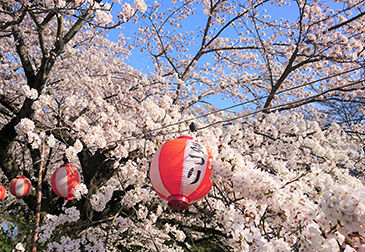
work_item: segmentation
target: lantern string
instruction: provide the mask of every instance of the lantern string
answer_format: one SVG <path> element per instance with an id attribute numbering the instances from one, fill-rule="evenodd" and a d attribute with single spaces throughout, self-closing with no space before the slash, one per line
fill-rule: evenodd
<path id="1" fill-rule="evenodd" d="M 24 168 L 21 166 L 19 166 L 19 174 L 20 176 L 24 176 Z"/>
<path id="2" fill-rule="evenodd" d="M 230 122 L 260 113 L 260 112 L 264 112 L 268 111 L 273 112 L 279 111 L 287 107 L 291 107 L 297 105 L 304 104 L 309 101 L 317 98 L 329 92 L 335 91 L 339 89 L 355 85 L 364 82 L 365 80 L 361 80 L 340 86 L 335 87 L 309 97 L 297 100 L 283 104 L 281 104 L 267 108 L 258 109 L 254 111 L 249 112 L 242 115 L 214 122 L 201 127 L 195 129 L 200 130 L 208 128 L 218 124 L 222 124 Z M 146 136 L 151 137 L 163 136 L 171 134 L 179 134 L 190 131 L 189 129 L 173 131 L 165 132 L 160 132 L 156 134 L 150 134 L 158 130 L 162 130 L 172 126 L 178 125 L 196 119 L 203 117 L 203 114 L 194 118 L 188 119 L 184 121 L 173 124 L 167 125 L 163 127 L 147 131 L 135 137 L 127 137 L 123 139 L 117 141 L 109 142 L 110 143 L 118 143 L 126 141 L 139 140 L 145 138 Z M 214 112 L 209 113 L 204 115 L 208 115 L 220 112 L 225 109 L 221 109 L 221 110 Z M 91 149 L 96 146 L 92 146 Z"/>
<path id="3" fill-rule="evenodd" d="M 269 97 L 271 95 L 264 95 L 259 97 L 249 100 L 230 106 L 200 115 L 193 118 L 188 119 L 174 123 L 150 130 L 146 133 L 150 133 L 156 131 L 162 130 L 166 128 L 171 127 L 192 121 L 209 116 L 210 115 L 219 113 L 223 111 L 228 111 L 235 107 L 242 106 L 264 99 Z M 289 91 L 292 91 L 299 88 L 312 85 L 318 82 L 324 81 L 338 76 L 362 69 L 363 67 L 364 66 L 360 66 L 360 67 L 352 69 L 335 74 L 324 77 L 307 83 L 282 90 L 277 92 L 276 95 L 285 93 Z M 351 85 L 355 85 L 364 80 L 360 80 L 353 83 L 348 84 Z M 334 88 L 335 90 L 345 86 L 341 86 Z M 259 110 L 257 113 L 261 112 L 263 110 Z M 317 95 L 313 95 L 316 96 L 320 96 L 318 93 Z M 329 90 L 325 91 L 323 92 L 329 92 Z M 255 113 L 253 114 L 256 114 L 256 110 Z M 285 105 L 284 103 L 283 106 Z"/>
<path id="4" fill-rule="evenodd" d="M 44 156 L 45 155 L 41 155 L 40 159 L 32 164 L 34 165 L 40 162 L 45 161 Z"/>
<path id="5" fill-rule="evenodd" d="M 74 172 L 72 168 L 72 163 L 71 165 L 67 164 L 66 167 L 67 170 L 68 168 L 71 172 L 73 176 L 74 174 Z"/>

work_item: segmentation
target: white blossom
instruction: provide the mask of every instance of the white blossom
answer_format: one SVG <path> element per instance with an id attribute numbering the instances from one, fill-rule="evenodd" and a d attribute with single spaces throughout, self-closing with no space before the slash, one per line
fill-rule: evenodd
<path id="1" fill-rule="evenodd" d="M 80 152 L 82 151 L 83 147 L 82 142 L 78 139 L 77 139 L 74 144 L 74 146 L 71 146 L 67 148 L 65 152 L 66 152 L 66 155 L 68 159 L 70 159 L 75 156 Z"/>
<path id="2" fill-rule="evenodd" d="M 113 192 L 113 188 L 110 186 L 102 186 L 97 192 L 97 193 L 92 195 L 90 202 L 93 208 L 94 209 L 99 212 L 103 211 L 106 206 L 106 205 L 110 200 L 112 198 Z"/>
<path id="3" fill-rule="evenodd" d="M 14 252 L 19 251 L 20 252 L 24 252 L 25 250 L 25 249 L 22 243 L 17 243 L 15 247 L 15 249 L 13 249 Z"/>
<path id="4" fill-rule="evenodd" d="M 72 190 L 73 195 L 75 199 L 80 200 L 82 195 L 86 195 L 88 192 L 87 186 L 84 183 L 80 183 L 76 185 Z"/>
<path id="5" fill-rule="evenodd" d="M 23 90 L 27 98 L 34 100 L 38 97 L 38 91 L 36 89 L 32 88 L 31 89 L 28 85 L 24 85 L 23 88 Z"/>

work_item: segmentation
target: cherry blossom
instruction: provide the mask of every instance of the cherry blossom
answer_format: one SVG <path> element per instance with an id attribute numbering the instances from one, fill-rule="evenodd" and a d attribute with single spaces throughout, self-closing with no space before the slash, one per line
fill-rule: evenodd
<path id="1" fill-rule="evenodd" d="M 197 250 L 202 247 L 225 251 L 364 251 L 365 214 L 364 163 L 363 88 L 364 24 L 362 6 L 354 1 L 337 2 L 319 1 L 178 1 L 155 3 L 149 6 L 143 1 L 60 1 L 0 1 L 0 48 L 0 126 L 0 166 L 5 184 L 21 171 L 36 185 L 41 181 L 41 186 L 20 202 L 7 202 L 5 206 L 14 217 L 18 214 L 10 204 L 16 204 L 22 212 L 39 214 L 39 225 L 34 232 L 39 236 L 14 246 L 15 251 L 30 247 L 53 251 L 114 251 L 139 249 L 145 251 L 176 251 Z M 172 210 L 151 186 L 149 171 L 152 156 L 164 142 L 183 135 L 191 135 L 206 147 L 210 154 L 213 186 L 207 196 L 182 211 Z M 78 167 L 83 181 L 73 189 L 74 200 L 64 201 L 51 192 L 50 175 L 65 161 Z M 349 101 L 356 113 L 344 111 Z M 230 102 L 227 106 L 217 103 L 217 98 Z M 118 32 L 118 39 L 111 38 L 113 32 Z M 133 37 L 128 34 L 131 29 L 137 33 Z M 42 196 L 37 202 L 36 191 Z M 132 19 L 139 22 L 124 24 Z"/>

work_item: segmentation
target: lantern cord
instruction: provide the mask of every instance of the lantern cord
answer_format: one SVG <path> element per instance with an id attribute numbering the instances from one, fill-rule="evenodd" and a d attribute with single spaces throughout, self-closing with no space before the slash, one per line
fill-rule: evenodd
<path id="1" fill-rule="evenodd" d="M 230 122 L 260 113 L 260 112 L 264 112 L 269 110 L 271 112 L 279 111 L 288 107 L 294 106 L 319 97 L 329 92 L 335 91 L 339 89 L 339 88 L 343 88 L 355 85 L 364 82 L 364 80 L 360 80 L 355 82 L 354 82 L 327 90 L 309 97 L 297 100 L 283 104 L 276 105 L 269 108 L 264 108 L 249 112 L 242 115 L 231 118 L 225 120 L 217 121 L 199 128 L 196 128 L 196 130 L 200 130 L 208 128 L 218 124 L 221 124 Z M 122 140 L 116 141 L 117 142 L 122 141 L 137 140 L 141 139 L 148 134 L 153 132 L 157 130 L 156 128 L 147 132 L 136 137 L 127 138 Z M 154 135 L 149 136 L 155 137 L 164 135 L 184 133 L 189 131 L 189 129 L 184 130 L 173 131 L 162 133 L 158 133 Z M 164 129 L 177 124 L 172 124 L 158 129 L 159 130 Z M 185 122 L 193 120 L 202 117 L 198 115 L 198 117 L 186 120 Z"/>
<path id="2" fill-rule="evenodd" d="M 223 111 L 227 111 L 231 109 L 239 106 L 243 106 L 269 97 L 269 95 L 264 95 L 247 101 L 220 109 L 200 115 L 193 118 L 188 119 L 178 122 L 174 123 L 158 128 L 153 129 L 148 131 L 147 133 L 149 133 L 165 129 L 166 128 L 178 125 L 208 116 L 214 114 L 219 113 Z M 292 91 L 296 89 L 312 85 L 322 81 L 325 81 L 332 78 L 345 74 L 359 70 L 363 68 L 363 66 L 360 66 L 360 67 L 352 69 L 335 74 L 328 76 L 300 85 L 279 91 L 276 94 L 276 95 L 285 93 L 289 91 Z M 334 90 L 338 90 L 341 87 L 351 86 L 363 81 L 364 80 L 360 80 L 349 84 L 347 85 L 334 88 Z M 318 95 L 313 95 L 312 97 L 316 96 L 320 96 L 320 94 L 316 94 Z M 325 91 L 323 92 L 328 92 L 332 90 L 330 89 L 330 90 Z M 287 105 L 286 103 L 282 106 Z M 263 111 L 261 110 L 256 113 Z M 307 99 L 310 98 L 309 96 Z"/>
<path id="3" fill-rule="evenodd" d="M 73 176 L 74 174 L 74 172 L 72 168 L 72 165 L 66 165 L 66 169 L 69 169 L 71 172 Z"/>
<path id="4" fill-rule="evenodd" d="M 40 162 L 45 161 L 43 154 L 40 159 L 37 161 L 32 164 L 34 165 Z"/>
<path id="5" fill-rule="evenodd" d="M 19 167 L 20 176 L 23 176 L 24 174 L 24 170 L 22 166 Z"/>
<path id="6" fill-rule="evenodd" d="M 270 112 L 273 112 L 278 111 L 282 109 L 285 109 L 285 107 L 288 107 L 303 103 L 312 99 L 314 99 L 325 94 L 326 93 L 337 90 L 337 89 L 342 88 L 348 87 L 354 85 L 364 82 L 364 80 L 360 80 L 340 87 L 336 87 L 317 94 L 309 97 L 298 100 L 284 104 L 282 104 L 268 108 L 264 108 L 243 114 L 243 115 L 215 122 L 212 123 L 202 127 L 198 128 L 198 130 L 201 130 L 219 124 L 221 124 L 234 121 L 238 119 L 242 119 L 242 118 L 257 114 L 257 113 L 264 112 L 268 110 L 270 110 Z M 174 132 L 170 132 L 159 134 L 160 135 L 165 135 L 169 134 L 180 133 L 176 131 Z"/>
<path id="7" fill-rule="evenodd" d="M 61 208 L 64 212 L 65 208 L 65 207 L 68 201 L 64 198 L 64 203 L 63 203 Z"/>
<path id="8" fill-rule="evenodd" d="M 69 162 L 68 157 L 67 159 L 66 152 L 63 156 L 62 161 L 63 159 L 64 164 L 68 164 Z"/>

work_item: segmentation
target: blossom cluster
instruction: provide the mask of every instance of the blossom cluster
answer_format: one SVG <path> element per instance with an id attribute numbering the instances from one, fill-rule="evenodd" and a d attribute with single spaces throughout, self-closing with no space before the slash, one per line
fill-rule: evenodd
<path id="1" fill-rule="evenodd" d="M 35 125 L 33 121 L 27 118 L 23 118 L 15 127 L 16 130 L 18 134 L 27 134 L 32 133 L 35 128 Z"/>
<path id="2" fill-rule="evenodd" d="M 20 122 L 15 126 L 15 130 L 16 130 L 18 134 L 22 135 L 25 134 L 29 143 L 31 144 L 32 148 L 36 149 L 37 148 L 40 146 L 43 137 L 36 133 L 35 130 L 35 125 L 33 121 L 27 118 L 22 118 Z M 44 136 L 44 132 L 40 134 L 43 134 Z"/>
<path id="3" fill-rule="evenodd" d="M 275 251 L 291 251 L 293 246 L 297 246 L 299 233 L 305 237 L 300 243 L 301 248 L 310 251 L 338 251 L 343 248 L 350 251 L 354 248 L 345 243 L 346 236 L 354 232 L 363 233 L 364 221 L 363 217 L 364 199 L 364 186 L 360 181 L 350 175 L 347 169 L 343 169 L 343 165 L 350 167 L 354 164 L 353 159 L 358 159 L 357 154 L 349 151 L 351 144 L 336 123 L 324 130 L 315 122 L 300 120 L 300 115 L 292 114 L 270 114 L 264 118 L 258 117 L 251 122 L 254 127 L 248 125 L 240 128 L 235 125 L 230 126 L 230 134 L 218 133 L 221 137 L 214 137 L 217 133 L 213 131 L 205 140 L 206 144 L 214 142 L 216 147 L 210 150 L 215 154 L 212 164 L 213 178 L 217 186 L 223 193 L 213 193 L 219 199 L 207 198 L 216 211 L 217 222 L 222 224 L 224 228 L 232 237 L 227 242 L 238 250 L 247 251 L 254 248 L 261 249 L 271 249 Z M 280 228 L 278 235 L 281 239 L 269 239 L 265 231 L 267 226 Z M 257 130 L 271 137 L 266 138 L 259 134 L 255 134 Z M 303 225 L 303 230 L 297 229 L 298 225 Z M 331 232 L 336 226 L 336 236 Z"/>
<path id="4" fill-rule="evenodd" d="M 122 7 L 122 10 L 120 14 L 120 18 L 123 22 L 127 22 L 128 21 L 132 18 L 136 11 L 137 10 L 143 13 L 147 10 L 147 5 L 146 5 L 144 0 L 135 0 L 134 3 L 134 7 L 128 3 L 124 3 Z"/>
<path id="5" fill-rule="evenodd" d="M 25 249 L 22 243 L 17 243 L 15 247 L 16 248 L 11 251 L 13 252 L 24 252 L 25 250 Z"/>
<path id="6" fill-rule="evenodd" d="M 49 252 L 54 251 L 72 252 L 76 251 L 80 251 L 81 239 L 78 239 L 74 240 L 67 236 L 61 236 L 60 238 L 60 242 L 51 242 L 47 245 L 47 249 L 45 251 Z"/>
<path id="7" fill-rule="evenodd" d="M 75 208 L 77 207 L 71 207 L 66 209 L 65 208 L 65 213 L 63 213 L 58 216 L 47 214 L 43 220 L 43 225 L 38 228 L 39 236 L 38 242 L 44 242 L 48 240 L 51 236 L 53 231 L 57 228 L 57 226 L 61 225 L 65 223 L 70 223 L 78 221 L 80 217 L 80 212 Z M 67 239 L 69 238 L 65 238 L 63 239 Z"/>
<path id="8" fill-rule="evenodd" d="M 103 211 L 106 205 L 110 200 L 112 198 L 113 192 L 114 191 L 112 186 L 107 185 L 100 188 L 99 189 L 95 195 L 94 193 L 91 197 L 90 202 L 94 210 L 99 212 Z"/>
<path id="9" fill-rule="evenodd" d="M 77 139 L 74 144 L 73 146 L 68 147 L 65 151 L 66 155 L 68 159 L 72 159 L 74 157 L 80 152 L 82 151 L 83 147 L 82 142 L 78 139 Z"/>
<path id="10" fill-rule="evenodd" d="M 24 85 L 26 86 L 23 86 L 23 90 L 27 98 L 34 100 L 38 97 L 38 91 L 36 89 L 32 88 L 31 89 L 28 85 Z"/>
<path id="11" fill-rule="evenodd" d="M 119 216 L 115 219 L 114 226 L 115 226 L 118 233 L 122 233 L 126 231 L 128 229 L 129 225 L 127 219 L 124 218 Z"/>
<path id="12" fill-rule="evenodd" d="M 184 232 L 178 229 L 176 225 L 172 226 L 170 224 L 166 223 L 163 228 L 163 230 L 167 233 L 168 233 L 172 232 L 176 238 L 177 240 L 181 242 L 185 240 L 186 236 Z"/>
<path id="13" fill-rule="evenodd" d="M 86 240 L 81 243 L 86 243 L 85 248 L 86 251 L 95 251 L 102 252 L 106 251 L 102 240 L 98 239 L 97 239 L 94 237 L 89 237 L 86 239 L 85 237 L 84 240 Z"/>
<path id="14" fill-rule="evenodd" d="M 320 203 L 321 209 L 327 214 L 323 217 L 333 226 L 340 222 L 342 225 L 345 233 L 353 233 L 351 232 L 365 233 L 365 188 L 361 187 L 356 189 L 349 188 L 348 186 L 335 184 L 330 187 L 325 193 L 324 191 L 323 197 Z"/>
<path id="15" fill-rule="evenodd" d="M 152 194 L 150 190 L 143 188 L 142 188 L 139 187 L 134 190 L 129 190 L 123 198 L 122 203 L 123 204 L 128 207 L 131 207 L 140 202 L 145 202 L 151 200 L 152 197 L 157 195 L 153 193 Z"/>
<path id="16" fill-rule="evenodd" d="M 80 200 L 82 195 L 86 195 L 88 192 L 87 186 L 83 183 L 81 183 L 77 184 L 72 190 L 72 193 L 75 199 Z"/>
<path id="17" fill-rule="evenodd" d="M 143 183 L 146 177 L 148 168 L 148 163 L 143 164 L 143 160 L 137 160 L 137 162 L 135 161 L 129 160 L 122 166 L 120 166 L 119 173 L 124 179 L 125 177 L 125 182 L 124 186 L 126 187 L 126 186 L 135 184 L 139 184 Z"/>

